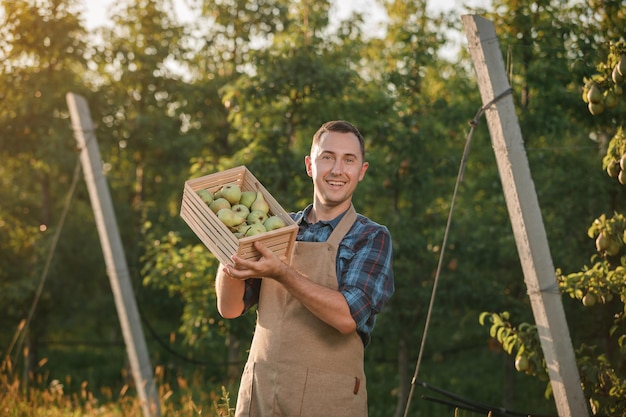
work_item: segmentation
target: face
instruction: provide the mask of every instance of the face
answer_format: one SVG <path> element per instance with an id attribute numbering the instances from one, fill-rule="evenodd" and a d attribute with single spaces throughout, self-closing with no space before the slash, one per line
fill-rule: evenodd
<path id="1" fill-rule="evenodd" d="M 312 177 L 315 191 L 315 204 L 320 208 L 331 210 L 335 208 L 344 210 L 350 206 L 352 196 L 358 184 L 363 178 L 368 167 L 368 163 L 362 160 L 360 145 L 357 137 L 354 133 L 326 132 L 311 150 L 311 155 L 305 158 L 305 163 L 308 175 Z"/>

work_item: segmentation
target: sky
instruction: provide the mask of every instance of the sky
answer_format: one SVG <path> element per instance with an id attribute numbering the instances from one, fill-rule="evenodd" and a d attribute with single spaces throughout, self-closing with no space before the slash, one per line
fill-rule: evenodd
<path id="1" fill-rule="evenodd" d="M 382 10 L 375 0 L 335 0 L 337 18 L 340 20 L 348 17 L 352 11 L 357 10 L 363 13 L 366 23 L 372 25 L 372 29 L 376 30 L 383 14 Z M 88 30 L 107 24 L 108 9 L 115 0 L 82 0 L 86 27 Z M 434 13 L 446 11 L 458 16 L 460 22 L 461 15 L 469 13 L 464 4 L 474 7 L 487 7 L 491 4 L 491 0 L 427 0 L 428 9 Z M 463 33 L 447 31 L 448 42 L 440 52 L 442 57 L 453 61 L 459 52 L 466 44 L 466 39 Z M 192 16 L 185 4 L 190 0 L 172 0 L 175 9 L 174 14 L 181 21 L 190 20 Z"/>
<path id="2" fill-rule="evenodd" d="M 353 10 L 360 10 L 374 22 L 380 17 L 380 8 L 376 5 L 374 0 L 338 0 L 336 3 L 338 7 L 337 13 L 339 18 L 346 17 Z M 83 0 L 87 28 L 89 29 L 106 24 L 106 18 L 108 9 L 114 0 Z M 453 11 L 458 10 L 459 17 L 467 11 L 462 5 L 464 2 L 473 6 L 487 6 L 491 0 L 428 0 L 428 8 L 434 12 L 441 11 Z M 182 19 L 189 16 L 185 6 L 186 0 L 173 0 L 175 7 L 175 12 L 178 17 Z"/>

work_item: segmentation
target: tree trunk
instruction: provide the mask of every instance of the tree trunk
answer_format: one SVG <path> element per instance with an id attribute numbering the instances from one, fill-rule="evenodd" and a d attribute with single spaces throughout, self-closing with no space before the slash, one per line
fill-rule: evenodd
<path id="1" fill-rule="evenodd" d="M 406 340 L 404 337 L 400 337 L 398 345 L 398 371 L 400 385 L 398 391 L 396 410 L 393 417 L 403 417 L 408 398 L 410 389 L 409 376 L 409 350 L 407 346 Z"/>

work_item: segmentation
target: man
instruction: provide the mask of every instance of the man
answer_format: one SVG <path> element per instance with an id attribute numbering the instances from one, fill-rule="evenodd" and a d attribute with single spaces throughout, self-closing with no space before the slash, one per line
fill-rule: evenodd
<path id="1" fill-rule="evenodd" d="M 367 417 L 367 396 L 363 363 L 364 349 L 369 342 L 375 319 L 394 291 L 391 236 L 386 228 L 355 212 L 351 197 L 369 167 L 364 158 L 364 140 L 357 128 L 344 120 L 325 123 L 314 135 L 310 155 L 305 157 L 306 172 L 314 182 L 314 202 L 304 210 L 291 215 L 300 226 L 291 265 L 285 263 L 258 241 L 255 245 L 262 256 L 258 261 L 249 261 L 233 255 L 232 264 L 220 266 L 216 280 L 217 301 L 219 313 L 226 318 L 239 317 L 258 301 L 257 322 L 248 360 L 244 370 L 237 400 L 236 416 L 276 416 Z"/>

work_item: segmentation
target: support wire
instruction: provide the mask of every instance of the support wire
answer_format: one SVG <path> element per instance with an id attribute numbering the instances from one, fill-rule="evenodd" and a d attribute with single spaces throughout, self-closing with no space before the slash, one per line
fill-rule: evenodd
<path id="1" fill-rule="evenodd" d="M 15 358 L 13 362 L 15 363 L 20 352 L 30 324 L 34 315 L 35 310 L 41 296 L 51 263 L 63 228 L 78 181 L 81 168 L 80 159 L 77 157 L 72 183 L 68 192 L 60 219 L 52 241 L 52 243 L 46 259 L 45 265 L 40 277 L 38 286 L 26 320 L 19 325 L 11 344 L 7 350 L 7 358 L 11 353 L 16 343 Z"/>
<path id="2" fill-rule="evenodd" d="M 433 306 L 443 262 L 444 255 L 446 247 L 455 204 L 459 186 L 463 179 L 465 168 L 469 154 L 470 146 L 474 131 L 478 124 L 480 118 L 488 108 L 504 97 L 512 93 L 512 89 L 510 88 L 505 91 L 480 108 L 472 120 L 469 121 L 470 127 L 462 157 L 454 189 L 440 253 L 438 264 L 435 276 L 423 334 L 419 351 L 414 375 L 411 382 L 411 386 L 404 413 L 404 417 L 407 417 L 418 377 L 423 355 L 424 348 L 432 313 Z"/>

